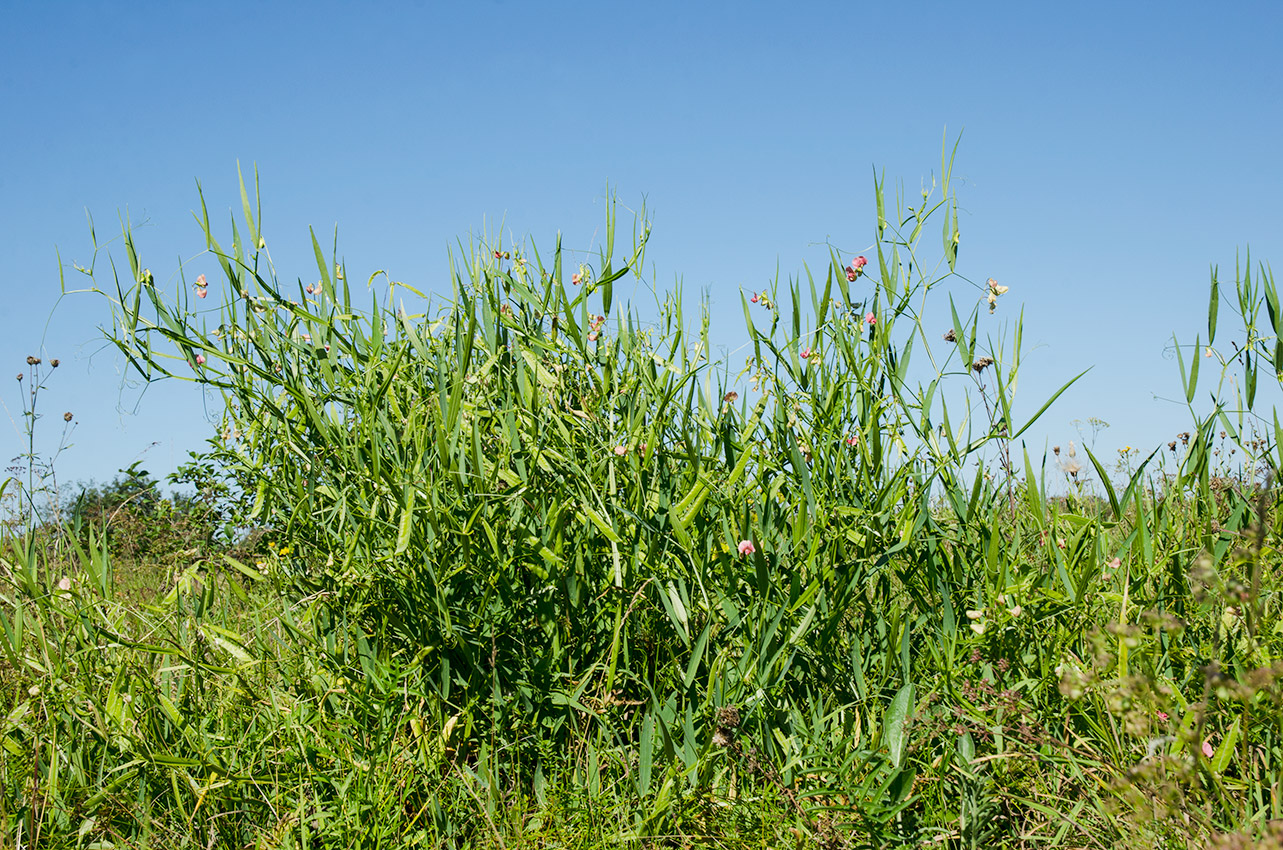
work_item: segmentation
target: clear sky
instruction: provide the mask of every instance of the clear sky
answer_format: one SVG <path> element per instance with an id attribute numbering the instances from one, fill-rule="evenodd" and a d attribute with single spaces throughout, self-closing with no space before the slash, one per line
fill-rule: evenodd
<path id="1" fill-rule="evenodd" d="M 65 409 L 75 412 L 74 445 L 57 460 L 61 481 L 105 481 L 135 460 L 162 477 L 211 434 L 217 404 L 189 384 L 123 387 L 124 363 L 100 341 L 106 306 L 94 296 L 59 297 L 56 250 L 67 264 L 92 260 L 85 211 L 93 213 L 100 241 L 119 234 L 118 214 L 146 226 L 137 234 L 144 261 L 163 282 L 204 247 L 192 214 L 199 179 L 216 214 L 239 208 L 236 162 L 262 175 L 264 230 L 284 279 L 315 277 L 307 228 L 338 236 L 353 280 L 379 269 L 424 290 L 443 288 L 449 247 L 488 226 L 550 246 L 559 229 L 570 248 L 587 248 L 601 223 L 607 184 L 626 205 L 648 204 L 655 224 L 648 260 L 661 287 L 682 281 L 690 299 L 705 291 L 728 336 L 741 332 L 738 291 L 827 263 L 826 239 L 849 254 L 869 248 L 874 231 L 873 169 L 913 192 L 939 168 L 942 137 L 962 134 L 955 173 L 962 208 L 960 273 L 1010 286 L 992 330 L 1025 306 L 1027 357 L 1019 392 L 1030 409 L 1081 368 L 1095 368 L 1053 407 L 1029 448 L 1077 438 L 1073 420 L 1108 420 L 1096 448 L 1155 447 L 1189 425 L 1170 341 L 1205 333 L 1209 265 L 1233 268 L 1237 252 L 1250 245 L 1255 259 L 1283 263 L 1283 70 L 1283 3 L 1190 3 L 516 3 L 131 3 L 0 0 L 0 317 L 0 397 L 9 415 L 0 438 L 4 460 L 25 451 L 17 374 L 29 353 L 63 361 L 42 400 L 41 451 L 55 447 Z M 212 257 L 195 258 L 187 276 L 217 270 Z"/>

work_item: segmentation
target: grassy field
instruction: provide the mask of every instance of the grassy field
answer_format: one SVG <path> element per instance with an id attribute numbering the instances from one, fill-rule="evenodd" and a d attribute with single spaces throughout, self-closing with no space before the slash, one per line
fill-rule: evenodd
<path id="1" fill-rule="evenodd" d="M 85 286 L 104 306 L 106 333 L 142 377 L 193 380 L 224 396 L 227 411 L 207 447 L 178 477 L 195 495 L 169 499 L 137 468 L 52 517 L 39 511 L 35 474 L 7 484 L 20 508 L 0 547 L 0 844 L 15 847 L 734 847 L 1283 847 L 1279 462 L 1278 420 L 1256 403 L 1257 376 L 1279 373 L 1277 294 L 1268 271 L 1239 270 L 1232 292 L 1212 283 L 1207 339 L 1177 347 L 1191 412 L 1166 445 L 1116 464 L 1072 443 L 1032 457 L 1021 438 L 1060 393 L 1041 399 L 1031 420 L 1013 417 L 1022 321 L 1005 317 L 1005 287 L 960 276 L 956 209 L 945 160 L 941 195 L 912 210 L 875 187 L 877 251 L 743 296 L 747 362 L 716 359 L 706 309 L 689 316 L 677 292 L 642 313 L 615 298 L 615 287 L 642 274 L 649 225 L 643 217 L 620 229 L 611 206 L 599 255 L 586 259 L 528 245 L 469 244 L 451 258 L 453 297 L 407 315 L 410 287 L 385 279 L 350 287 L 345 267 L 314 240 L 317 277 L 291 285 L 277 276 L 253 197 L 222 242 L 204 218 L 206 246 L 223 271 L 162 292 L 124 232 L 121 277 Z M 1221 403 L 1196 413 L 1199 367 Z M 27 386 L 54 387 L 51 371 L 34 362 Z M 1220 302 L 1234 306 L 1234 327 L 1217 328 Z"/>

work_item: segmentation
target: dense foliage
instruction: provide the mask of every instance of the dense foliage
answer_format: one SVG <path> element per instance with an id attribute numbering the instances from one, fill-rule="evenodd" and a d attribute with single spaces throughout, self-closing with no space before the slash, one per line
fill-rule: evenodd
<path id="1" fill-rule="evenodd" d="M 1251 373 L 1249 396 L 1216 408 L 1116 484 L 1086 446 L 1061 457 L 1069 496 L 1049 495 L 1047 463 L 1026 454 L 1012 410 L 1022 323 L 997 333 L 1002 286 L 957 275 L 958 222 L 945 161 L 941 197 L 889 211 L 879 182 L 874 246 L 868 258 L 833 255 L 826 271 L 741 296 L 750 355 L 744 365 L 715 357 L 707 307 L 692 319 L 675 293 L 645 312 L 616 298 L 621 281 L 641 277 L 650 224 L 639 218 L 620 262 L 613 204 L 597 255 L 479 242 L 452 259 L 452 297 L 436 305 L 390 279 L 385 300 L 349 286 L 345 267 L 314 240 L 318 279 L 287 286 L 277 276 L 250 195 L 225 251 L 201 209 L 207 248 L 223 274 L 163 294 L 124 233 L 132 278 L 100 292 L 113 308 L 109 336 L 144 378 L 188 378 L 224 394 L 226 413 L 208 450 L 185 469 L 220 512 L 201 545 L 150 604 L 118 599 L 111 536 L 70 537 L 50 556 L 29 533 L 8 540 L 3 597 L 3 821 L 10 841 L 47 846 L 591 846 L 624 843 L 862 846 L 929 843 L 970 846 L 1139 842 L 1159 846 L 1265 837 L 1280 815 L 1279 606 L 1276 493 L 1277 440 L 1253 430 L 1256 370 L 1276 355 L 1256 316 L 1278 316 L 1272 277 L 1236 276 L 1245 330 L 1221 374 Z M 943 226 L 939 259 L 925 257 L 926 225 Z M 1193 401 L 1202 341 L 1186 381 Z M 1228 448 L 1249 459 L 1230 470 Z"/>

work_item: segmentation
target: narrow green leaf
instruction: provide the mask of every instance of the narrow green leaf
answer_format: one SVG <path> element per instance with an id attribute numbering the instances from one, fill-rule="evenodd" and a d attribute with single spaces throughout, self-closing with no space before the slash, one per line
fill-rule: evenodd
<path id="1" fill-rule="evenodd" d="M 1223 774 L 1228 766 L 1237 746 L 1241 723 L 1238 719 L 1231 723 L 1229 728 L 1210 761 L 1210 768 L 1214 774 L 1219 775 Z"/>
<path id="2" fill-rule="evenodd" d="M 690 688 L 696 677 L 706 649 L 713 625 L 712 620 L 705 626 L 695 644 L 683 676 L 683 683 L 685 688 Z"/>
<path id="3" fill-rule="evenodd" d="M 1107 471 L 1087 446 L 1083 445 L 1084 450 L 1092 463 L 1106 492 L 1112 513 L 1115 520 L 1121 519 L 1122 511 L 1116 491 Z"/>
<path id="4" fill-rule="evenodd" d="M 403 506 L 399 523 L 394 553 L 399 555 L 407 551 L 413 528 L 415 501 L 415 488 L 411 483 L 407 482 L 404 487 Z"/>
<path id="5" fill-rule="evenodd" d="M 1193 358 L 1191 365 L 1189 381 L 1186 388 L 1186 393 L 1187 403 L 1192 403 L 1196 391 L 1200 362 L 1202 358 L 1201 350 L 1202 348 L 1199 337 L 1196 335 Z"/>
<path id="6" fill-rule="evenodd" d="M 913 705 L 914 683 L 907 683 L 899 690 L 888 709 L 885 719 L 885 740 L 892 766 L 898 769 L 901 765 L 908 740 L 906 729 L 906 722 Z"/>
<path id="7" fill-rule="evenodd" d="M 1209 345 L 1213 345 L 1216 329 L 1219 304 L 1219 288 L 1217 274 L 1214 268 L 1211 277 L 1210 297 L 1208 315 Z"/>

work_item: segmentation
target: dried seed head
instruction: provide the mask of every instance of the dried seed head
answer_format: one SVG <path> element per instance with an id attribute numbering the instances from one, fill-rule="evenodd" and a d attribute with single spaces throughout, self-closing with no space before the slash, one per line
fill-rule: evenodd
<path id="1" fill-rule="evenodd" d="M 945 341 L 952 342 L 956 342 L 956 334 L 954 329 L 951 328 L 945 332 L 942 337 Z"/>
<path id="2" fill-rule="evenodd" d="M 732 403 L 739 399 L 738 393 L 734 391 L 730 391 L 725 394 L 723 400 L 727 403 Z"/>
<path id="3" fill-rule="evenodd" d="M 1053 453 L 1055 456 L 1059 456 L 1061 451 L 1060 446 L 1056 445 L 1058 446 L 1053 446 Z"/>
<path id="4" fill-rule="evenodd" d="M 1174 453 L 1176 449 L 1176 441 L 1172 441 L 1168 443 L 1169 450 Z"/>
<path id="5" fill-rule="evenodd" d="M 741 716 L 736 706 L 726 706 L 717 710 L 715 717 L 715 721 L 718 726 L 727 727 L 733 729 L 739 727 L 741 720 Z"/>
<path id="6" fill-rule="evenodd" d="M 52 368 L 56 368 L 60 365 L 60 361 L 55 358 L 50 361 L 50 365 Z"/>
<path id="7" fill-rule="evenodd" d="M 65 412 L 63 417 L 65 422 L 71 422 L 73 418 L 73 413 L 69 411 Z"/>
<path id="8" fill-rule="evenodd" d="M 988 356 L 979 358 L 972 363 L 972 368 L 975 372 L 979 373 L 989 366 L 993 365 L 995 361 Z"/>
<path id="9" fill-rule="evenodd" d="M 42 363 L 41 359 L 33 356 L 28 355 L 26 359 L 26 363 L 33 366 Z"/>

